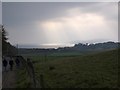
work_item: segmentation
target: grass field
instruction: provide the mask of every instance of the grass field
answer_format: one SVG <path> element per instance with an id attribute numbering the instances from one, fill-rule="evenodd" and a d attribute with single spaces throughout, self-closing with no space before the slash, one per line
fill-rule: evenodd
<path id="1" fill-rule="evenodd" d="M 60 53 L 60 56 L 59 53 L 48 55 L 32 55 L 34 54 L 28 55 L 24 55 L 25 58 L 30 57 L 33 63 L 35 70 L 36 77 L 39 81 L 40 78 L 38 77 L 42 74 L 44 77 L 44 81 L 45 87 L 56 88 L 106 88 L 116 88 L 118 84 L 118 50 L 110 50 L 112 51 L 98 52 L 95 54 L 96 53 L 86 54 L 82 55 L 77 53 L 70 54 Z M 29 78 L 25 69 L 21 69 L 17 74 L 18 74 L 18 85 L 17 87 L 21 88 L 25 88 L 30 87 L 30 83 Z"/>
<path id="2" fill-rule="evenodd" d="M 118 81 L 118 52 L 117 50 L 113 50 L 111 51 L 103 52 L 95 54 L 80 56 L 82 55 L 64 56 L 65 55 L 61 56 L 41 56 L 35 55 L 37 56 L 31 56 L 32 59 L 34 64 L 36 75 L 38 78 L 41 73 L 44 77 L 44 82 L 51 88 L 78 88 L 76 87 L 85 88 L 102 88 L 104 87 L 113 88 L 117 87 Z"/>

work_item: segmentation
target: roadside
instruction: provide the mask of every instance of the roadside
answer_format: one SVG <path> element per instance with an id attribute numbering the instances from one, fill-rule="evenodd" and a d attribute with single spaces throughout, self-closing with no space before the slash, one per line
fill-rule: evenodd
<path id="1" fill-rule="evenodd" d="M 10 71 L 9 66 L 5 72 L 3 69 L 2 76 L 2 88 L 16 88 L 16 70 L 17 70 L 14 66 L 12 71 Z"/>

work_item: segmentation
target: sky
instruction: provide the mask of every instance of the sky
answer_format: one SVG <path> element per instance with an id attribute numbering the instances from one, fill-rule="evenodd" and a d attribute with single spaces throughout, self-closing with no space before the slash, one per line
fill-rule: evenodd
<path id="1" fill-rule="evenodd" d="M 2 22 L 5 27 L 8 34 L 9 42 L 13 45 L 19 44 L 19 47 L 29 47 L 52 48 L 68 46 L 72 46 L 77 43 L 94 43 L 110 41 L 118 41 L 118 3 L 116 2 L 3 2 L 2 5 Z"/>
<path id="2" fill-rule="evenodd" d="M 0 24 L 2 24 L 2 2 L 0 2 Z"/>
<path id="3" fill-rule="evenodd" d="M 119 2 L 119 0 L 88 0 L 90 1 L 86 0 L 0 0 L 3 2 Z"/>

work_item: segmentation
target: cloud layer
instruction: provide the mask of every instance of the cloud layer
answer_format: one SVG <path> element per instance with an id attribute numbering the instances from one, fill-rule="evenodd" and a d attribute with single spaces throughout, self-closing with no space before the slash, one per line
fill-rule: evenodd
<path id="1" fill-rule="evenodd" d="M 28 44 L 34 45 L 51 44 L 62 44 L 63 46 L 63 43 L 67 45 L 68 44 L 74 44 L 80 42 L 87 42 L 91 43 L 107 41 L 117 41 L 118 39 L 118 21 L 117 23 L 118 17 L 118 8 L 117 3 L 86 3 L 58 3 L 9 3 L 5 2 L 7 3 L 3 3 L 3 23 L 8 31 L 9 35 L 9 39 L 12 44 L 17 44 L 15 43 L 27 45 Z"/>

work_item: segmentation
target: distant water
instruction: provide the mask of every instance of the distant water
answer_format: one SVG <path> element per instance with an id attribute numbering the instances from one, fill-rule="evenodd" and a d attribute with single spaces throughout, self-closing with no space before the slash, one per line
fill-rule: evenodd
<path id="1" fill-rule="evenodd" d="M 44 49 L 51 48 L 56 48 L 54 49 L 61 47 L 71 47 L 75 45 L 73 44 L 63 44 L 65 43 L 59 44 L 55 44 L 51 43 L 53 44 L 46 44 L 34 45 L 18 45 L 19 48 L 46 48 Z"/>

